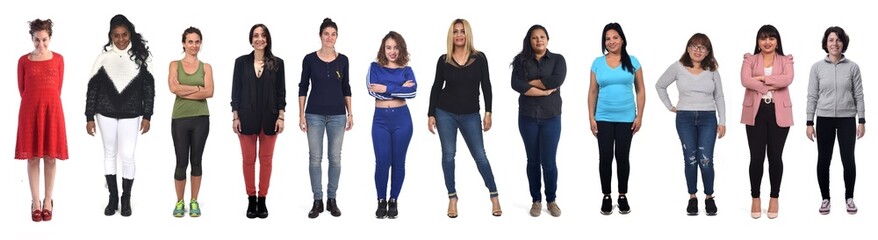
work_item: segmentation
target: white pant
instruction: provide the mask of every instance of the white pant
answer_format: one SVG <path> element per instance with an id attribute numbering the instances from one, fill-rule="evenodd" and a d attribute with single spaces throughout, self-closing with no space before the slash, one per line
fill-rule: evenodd
<path id="1" fill-rule="evenodd" d="M 104 146 L 105 170 L 105 175 L 115 175 L 117 169 L 116 165 L 117 157 L 121 159 L 122 163 L 122 177 L 126 179 L 134 179 L 135 173 L 135 149 L 141 121 L 141 117 L 121 119 L 109 118 L 99 114 L 95 116 L 99 127 Z"/>

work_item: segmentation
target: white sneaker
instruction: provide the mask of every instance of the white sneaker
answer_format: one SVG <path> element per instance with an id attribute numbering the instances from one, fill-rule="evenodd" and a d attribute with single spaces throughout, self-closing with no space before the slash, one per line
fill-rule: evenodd
<path id="1" fill-rule="evenodd" d="M 857 209 L 858 210 L 854 202 L 853 198 L 848 198 L 846 201 L 847 212 L 852 215 L 857 213 Z"/>
<path id="2" fill-rule="evenodd" d="M 826 215 L 830 213 L 830 200 L 828 199 L 823 199 L 819 209 L 819 213 L 822 215 Z"/>

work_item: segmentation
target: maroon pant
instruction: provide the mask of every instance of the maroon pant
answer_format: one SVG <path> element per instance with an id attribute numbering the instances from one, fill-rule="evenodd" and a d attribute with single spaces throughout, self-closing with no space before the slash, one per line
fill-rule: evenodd
<path id="1" fill-rule="evenodd" d="M 273 153 L 277 135 L 269 135 L 261 132 L 258 134 L 249 135 L 239 134 L 239 138 L 243 157 L 243 172 L 246 191 L 248 196 L 253 196 L 257 195 L 257 191 L 255 183 L 255 169 L 257 153 L 257 142 L 258 144 L 258 152 L 260 169 L 259 174 L 259 187 L 258 196 L 266 196 L 269 188 L 272 168 L 272 163 Z"/>

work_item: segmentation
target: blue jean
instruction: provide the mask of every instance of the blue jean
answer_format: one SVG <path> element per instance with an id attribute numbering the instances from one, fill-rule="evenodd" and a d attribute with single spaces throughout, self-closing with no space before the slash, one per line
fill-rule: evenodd
<path id="1" fill-rule="evenodd" d="M 372 137 L 374 150 L 376 159 L 375 182 L 378 199 L 386 199 L 388 179 L 390 179 L 390 198 L 398 199 L 405 176 L 405 163 L 407 151 L 413 132 L 412 122 L 410 112 L 407 106 L 392 108 L 376 108 L 374 113 L 372 129 Z"/>
<path id="2" fill-rule="evenodd" d="M 498 194 L 491 167 L 485 152 L 484 143 L 482 132 L 481 117 L 479 113 L 465 114 L 456 114 L 447 112 L 437 108 L 435 113 L 436 125 L 440 139 L 442 151 L 442 164 L 446 188 L 450 197 L 456 196 L 455 181 L 455 161 L 457 137 L 458 128 L 475 162 L 481 176 L 492 197 Z"/>
<path id="3" fill-rule="evenodd" d="M 341 168 L 341 151 L 347 119 L 346 115 L 328 115 L 306 114 L 307 134 L 309 149 L 309 170 L 312 192 L 315 200 L 323 200 L 322 181 L 322 170 L 323 146 L 324 132 L 327 137 L 328 158 L 329 162 L 328 171 L 328 175 L 327 198 L 336 198 L 336 193 L 338 186 Z"/>
<path id="4" fill-rule="evenodd" d="M 697 182 L 698 168 L 702 173 L 702 180 L 704 188 L 704 194 L 711 195 L 714 193 L 714 150 L 717 134 L 717 123 L 715 111 L 676 111 L 676 128 L 681 142 L 684 159 L 685 171 L 684 169 L 689 194 L 693 194 L 697 193 Z"/>
<path id="5" fill-rule="evenodd" d="M 545 194 L 547 202 L 554 202 L 556 197 L 558 173 L 556 162 L 557 149 L 560 138 L 561 128 L 561 116 L 543 119 L 519 116 L 519 128 L 524 144 L 527 156 L 527 174 L 530 192 L 533 202 L 538 202 L 542 199 L 540 191 L 541 187 L 541 176 L 545 184 Z"/>

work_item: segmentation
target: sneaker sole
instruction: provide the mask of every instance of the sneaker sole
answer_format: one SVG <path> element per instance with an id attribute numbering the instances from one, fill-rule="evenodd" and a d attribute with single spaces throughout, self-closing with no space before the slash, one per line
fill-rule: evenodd
<path id="1" fill-rule="evenodd" d="M 697 212 L 687 212 L 687 216 L 696 216 L 700 214 Z"/>
<path id="2" fill-rule="evenodd" d="M 847 213 L 850 215 L 854 215 L 858 212 L 856 211 L 848 211 Z"/>
<path id="3" fill-rule="evenodd" d="M 827 215 L 831 212 L 829 211 L 820 211 L 819 213 L 822 215 Z"/>
<path id="4" fill-rule="evenodd" d="M 716 213 L 706 213 L 707 216 L 715 216 L 718 214 Z"/>

